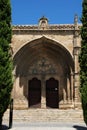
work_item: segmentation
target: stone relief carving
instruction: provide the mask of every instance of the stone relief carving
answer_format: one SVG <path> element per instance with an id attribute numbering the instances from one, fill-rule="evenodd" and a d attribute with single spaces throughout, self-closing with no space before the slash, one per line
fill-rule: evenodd
<path id="1" fill-rule="evenodd" d="M 43 74 L 41 75 L 50 74 L 56 74 L 57 72 L 56 66 L 50 63 L 49 60 L 43 57 L 42 59 L 41 57 L 41 59 L 36 62 L 38 63 L 32 64 L 34 65 L 30 67 L 28 71 L 28 73 L 29 75 L 34 74 L 34 75 L 37 74 Z"/>

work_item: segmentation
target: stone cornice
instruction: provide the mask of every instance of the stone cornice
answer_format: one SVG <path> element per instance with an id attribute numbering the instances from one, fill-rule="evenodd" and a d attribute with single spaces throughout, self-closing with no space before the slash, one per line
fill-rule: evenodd
<path id="1" fill-rule="evenodd" d="M 45 31 L 49 30 L 48 31 L 52 30 L 78 30 L 79 31 L 82 25 L 83 24 L 78 24 L 76 27 L 76 29 L 75 29 L 75 25 L 73 24 L 57 24 L 59 25 L 52 24 L 54 25 L 49 25 L 46 27 L 41 27 L 37 25 L 13 25 L 12 28 L 13 31 L 18 31 L 16 30 L 20 31 L 18 30 L 22 31 L 23 30 L 27 31 L 28 29 L 28 31 L 31 30 L 35 31 L 33 30 L 37 31 L 41 31 L 40 30 Z"/>

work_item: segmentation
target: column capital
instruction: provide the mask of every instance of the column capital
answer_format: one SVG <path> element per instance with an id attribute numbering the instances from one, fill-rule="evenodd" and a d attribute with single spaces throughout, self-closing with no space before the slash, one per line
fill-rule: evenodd
<path id="1" fill-rule="evenodd" d="M 71 72 L 70 75 L 73 76 L 74 76 L 74 72 Z"/>

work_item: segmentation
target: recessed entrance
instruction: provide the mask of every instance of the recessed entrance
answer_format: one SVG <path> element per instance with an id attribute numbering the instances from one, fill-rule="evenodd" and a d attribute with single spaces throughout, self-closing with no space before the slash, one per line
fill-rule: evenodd
<path id="1" fill-rule="evenodd" d="M 41 106 L 41 81 L 36 78 L 33 78 L 33 79 L 29 81 L 28 95 L 28 102 L 29 100 L 28 105 L 28 106 L 34 108 L 40 108 Z"/>
<path id="2" fill-rule="evenodd" d="M 50 78 L 50 79 L 46 81 L 46 106 L 49 108 L 59 108 L 59 94 L 58 96 L 59 92 L 59 86 L 58 88 L 59 84 L 58 86 L 58 81 L 53 78 Z"/>

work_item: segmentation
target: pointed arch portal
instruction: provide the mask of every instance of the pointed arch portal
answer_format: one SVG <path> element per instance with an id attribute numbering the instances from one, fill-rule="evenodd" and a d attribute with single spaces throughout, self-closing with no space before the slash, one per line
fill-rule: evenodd
<path id="1" fill-rule="evenodd" d="M 65 104 L 67 100 L 73 100 L 73 95 L 74 91 L 73 86 L 73 79 L 71 76 L 71 74 L 74 70 L 74 64 L 73 59 L 71 55 L 68 50 L 59 43 L 45 37 L 41 37 L 43 38 L 40 38 L 28 43 L 19 50 L 15 55 L 13 59 L 14 59 L 14 63 L 15 73 L 16 77 L 19 77 L 19 86 L 20 88 L 23 87 L 23 94 L 28 100 L 28 107 L 42 107 L 42 98 L 43 96 L 43 100 L 45 98 L 43 101 L 46 106 L 52 108 L 60 108 L 60 102 L 65 102 Z M 43 93 L 44 89 L 45 91 L 43 95 Z"/>

